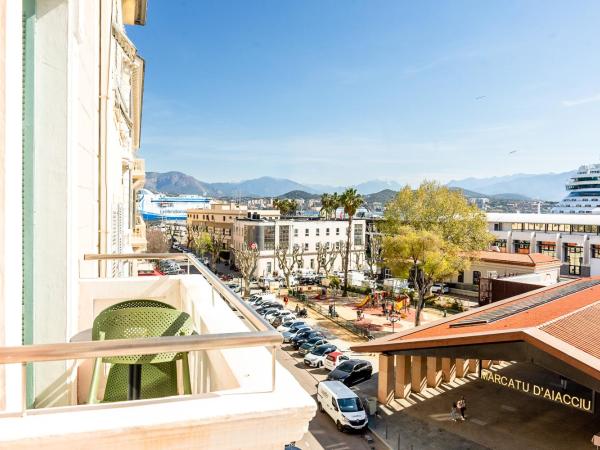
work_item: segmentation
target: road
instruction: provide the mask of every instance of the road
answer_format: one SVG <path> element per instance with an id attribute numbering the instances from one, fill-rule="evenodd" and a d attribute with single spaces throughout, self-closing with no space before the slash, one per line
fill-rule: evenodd
<path id="1" fill-rule="evenodd" d="M 296 446 L 303 450 L 366 450 L 375 449 L 379 450 L 383 448 L 375 445 L 375 443 L 369 444 L 363 433 L 340 433 L 329 415 L 318 411 L 309 425 L 309 432 L 304 435 L 301 440 L 296 442 Z M 298 381 L 305 390 L 316 399 L 316 384 L 326 378 L 326 369 L 305 369 L 303 359 L 292 351 L 287 351 L 289 345 L 285 344 L 282 348 L 277 350 L 277 359 Z"/>

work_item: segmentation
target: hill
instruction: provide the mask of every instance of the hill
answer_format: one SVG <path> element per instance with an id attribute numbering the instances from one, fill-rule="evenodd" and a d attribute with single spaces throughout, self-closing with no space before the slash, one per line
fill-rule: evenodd
<path id="1" fill-rule="evenodd" d="M 164 173 L 154 172 L 146 172 L 146 176 L 145 187 L 150 190 L 157 192 L 161 192 L 171 194 L 183 194 L 214 195 L 214 192 L 209 184 L 200 181 L 193 177 L 180 172 L 173 171 Z"/>
<path id="2" fill-rule="evenodd" d="M 278 198 L 295 199 L 302 199 L 306 200 L 313 199 L 320 199 L 322 195 L 318 194 L 310 193 L 305 191 L 299 190 L 294 190 L 278 196 Z"/>

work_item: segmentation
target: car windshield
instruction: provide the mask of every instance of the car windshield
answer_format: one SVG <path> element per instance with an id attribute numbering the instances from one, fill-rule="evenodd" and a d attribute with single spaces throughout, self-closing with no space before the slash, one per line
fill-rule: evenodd
<path id="1" fill-rule="evenodd" d="M 349 373 L 353 371 L 352 370 L 354 366 L 354 364 L 348 361 L 346 362 L 342 363 L 337 367 L 337 371 L 338 370 Z"/>
<path id="2" fill-rule="evenodd" d="M 364 410 L 362 403 L 358 397 L 353 398 L 338 399 L 338 404 L 341 412 L 356 412 Z"/>
<path id="3" fill-rule="evenodd" d="M 321 356 L 325 354 L 330 348 L 329 346 L 320 346 L 316 348 L 312 353 L 317 356 Z"/>
<path id="4" fill-rule="evenodd" d="M 282 324 L 284 327 L 288 327 L 292 325 L 292 322 L 291 322 L 287 321 L 289 322 L 285 322 Z"/>

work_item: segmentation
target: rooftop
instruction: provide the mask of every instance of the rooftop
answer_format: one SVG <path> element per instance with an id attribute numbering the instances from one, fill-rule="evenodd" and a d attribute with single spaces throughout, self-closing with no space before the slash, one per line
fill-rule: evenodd
<path id="1" fill-rule="evenodd" d="M 553 265 L 560 265 L 560 261 L 557 259 L 549 255 L 538 253 L 525 254 L 511 253 L 506 253 L 494 251 L 480 251 L 473 255 L 473 257 L 481 261 L 492 262 L 502 264 L 527 266 L 536 267 L 534 266 Z"/>
<path id="2" fill-rule="evenodd" d="M 588 225 L 600 225 L 600 215 L 570 214 L 550 214 L 518 213 L 487 213 L 487 221 L 495 223 L 532 223 L 555 224 Z"/>

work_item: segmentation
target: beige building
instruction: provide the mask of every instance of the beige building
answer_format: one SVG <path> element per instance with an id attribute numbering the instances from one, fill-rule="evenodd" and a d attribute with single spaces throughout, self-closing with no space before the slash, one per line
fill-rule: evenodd
<path id="1" fill-rule="evenodd" d="M 269 209 L 254 210 L 249 208 L 245 205 L 240 205 L 236 203 L 212 203 L 209 209 L 194 209 L 188 210 L 187 217 L 187 225 L 193 227 L 197 226 L 208 231 L 210 233 L 214 233 L 223 237 L 223 250 L 229 250 L 233 243 L 233 232 L 234 224 L 237 219 L 256 218 L 270 218 L 277 219 L 281 216 L 279 210 Z"/>
<path id="2" fill-rule="evenodd" d="M 140 141 L 143 62 L 126 35 L 125 25 L 144 25 L 146 13 L 145 0 L 0 0 L 0 448 L 161 448 L 278 449 L 304 435 L 316 410 L 315 403 L 287 371 L 275 362 L 275 348 L 281 341 L 281 337 L 192 257 L 181 262 L 197 267 L 198 275 L 136 277 L 136 261 L 148 261 L 136 251 L 144 249 L 143 224 L 136 216 L 133 193 L 144 183 L 143 162 L 136 157 Z M 88 405 L 92 366 L 99 367 L 97 401 L 102 399 L 111 365 L 101 359 L 108 356 L 152 354 L 188 352 L 190 389 L 186 395 L 180 385 L 176 396 Z M 92 340 L 92 325 L 100 312 L 117 303 L 134 299 L 154 299 L 190 315 L 195 332 L 194 336 Z"/>

